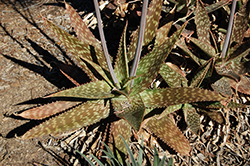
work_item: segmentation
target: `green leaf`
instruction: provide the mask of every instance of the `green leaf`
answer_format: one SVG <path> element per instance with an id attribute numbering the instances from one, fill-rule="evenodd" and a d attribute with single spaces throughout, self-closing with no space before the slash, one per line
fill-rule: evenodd
<path id="1" fill-rule="evenodd" d="M 93 82 L 98 80 L 87 66 L 81 59 L 82 57 L 92 60 L 89 44 L 84 43 L 73 36 L 69 34 L 51 22 L 43 18 L 45 22 L 49 27 L 54 34 L 65 46 L 68 50 L 73 56 L 71 56 L 72 59 L 78 61 L 76 62 L 79 67 L 83 69 Z"/>
<path id="2" fill-rule="evenodd" d="M 197 113 L 195 108 L 190 104 L 184 104 L 183 110 L 185 119 L 187 124 L 192 131 L 196 134 L 198 134 L 200 129 L 200 117 L 198 113 Z"/>
<path id="3" fill-rule="evenodd" d="M 118 117 L 126 119 L 133 127 L 136 131 L 138 131 L 140 127 L 143 117 L 145 111 L 145 107 L 140 95 L 138 95 L 134 96 L 129 99 L 128 100 L 125 96 L 121 95 L 120 97 L 114 98 L 111 99 L 113 107 L 115 112 L 114 112 Z"/>
<path id="4" fill-rule="evenodd" d="M 216 53 L 215 49 L 209 44 L 208 43 L 198 39 L 192 37 L 188 38 L 205 53 L 210 57 L 215 57 Z"/>
<path id="5" fill-rule="evenodd" d="M 184 39 L 185 38 L 182 38 L 176 42 L 176 45 L 181 49 L 195 62 L 197 63 L 195 64 L 201 65 L 205 63 L 206 63 L 206 61 L 200 58 L 199 58 L 192 53 L 186 45 Z"/>
<path id="6" fill-rule="evenodd" d="M 209 35 L 210 27 L 210 20 L 205 8 L 204 9 L 203 3 L 199 0 L 197 0 L 195 20 L 196 27 L 198 39 L 203 41 L 209 44 L 210 44 L 210 33 Z"/>
<path id="7" fill-rule="evenodd" d="M 200 69 L 196 75 L 194 77 L 191 82 L 191 85 L 188 87 L 193 87 L 193 88 L 197 87 L 201 87 L 200 86 L 204 79 L 208 74 L 208 72 L 211 66 L 212 62 L 212 60 L 208 61 L 205 65 L 204 63 L 200 68 Z"/>
<path id="8" fill-rule="evenodd" d="M 187 103 L 202 101 L 222 101 L 226 99 L 218 93 L 213 91 L 203 89 L 184 87 L 180 87 L 182 88 L 176 88 L 156 89 L 149 89 L 141 93 L 141 96 L 146 107 L 150 107 L 154 108 L 159 107 L 166 107 L 170 105 L 184 104 Z"/>
<path id="9" fill-rule="evenodd" d="M 66 110 L 81 103 L 82 102 L 70 101 L 55 101 L 57 102 L 47 104 L 39 107 L 35 107 L 27 110 L 17 115 L 27 119 L 43 119 L 50 116 L 54 115 L 58 113 Z"/>
<path id="10" fill-rule="evenodd" d="M 115 97 L 113 96 L 115 95 L 111 93 L 111 87 L 104 81 L 95 81 L 97 82 L 92 82 L 76 87 L 58 92 L 47 97 L 75 97 L 79 98 L 96 99 L 102 99 Z"/>
<path id="11" fill-rule="evenodd" d="M 126 44 L 126 37 L 127 23 L 126 25 L 123 32 L 120 43 L 118 51 L 117 58 L 114 69 L 115 74 L 120 82 L 120 83 L 124 83 L 122 82 L 129 77 L 128 61 L 127 57 Z"/>
<path id="12" fill-rule="evenodd" d="M 128 145 L 124 138 L 121 136 L 121 140 L 122 139 L 129 154 L 129 156 L 133 166 L 136 166 L 137 164 L 133 154 Z"/>
<path id="13" fill-rule="evenodd" d="M 145 32 L 144 37 L 143 46 L 149 44 L 154 37 L 155 37 L 159 21 L 162 7 L 162 0 L 153 0 L 155 1 L 151 1 L 151 3 L 148 9 L 146 20 Z M 137 45 L 138 35 L 138 31 L 137 29 L 136 33 L 131 42 L 130 45 L 128 52 L 128 61 L 130 61 L 134 58 Z"/>
<path id="14" fill-rule="evenodd" d="M 159 119 L 155 117 L 150 118 L 148 122 L 145 125 L 147 129 L 152 132 L 159 138 L 169 145 L 175 150 L 178 152 L 182 155 L 189 156 L 192 148 L 191 147 L 188 141 L 182 133 L 174 123 L 166 116 L 165 116 L 160 119 Z"/>
<path id="15" fill-rule="evenodd" d="M 102 67 L 92 61 L 86 58 L 80 58 L 82 59 L 91 65 L 103 78 L 111 87 L 114 87 L 114 85 L 111 81 L 107 76 L 103 69 L 101 68 Z"/>
<path id="16" fill-rule="evenodd" d="M 231 42 L 241 43 L 244 37 L 244 33 L 246 32 L 248 26 L 247 26 L 249 21 L 250 7 L 250 1 L 248 0 L 244 2 L 244 4 L 236 14 L 234 21 L 234 23 L 231 38 Z"/>
<path id="17" fill-rule="evenodd" d="M 169 32 L 172 26 L 173 21 L 172 21 L 168 23 L 163 26 L 157 30 L 156 35 L 156 37 L 154 45 L 157 46 L 162 45 L 160 44 L 164 43 L 167 38 Z"/>
<path id="18" fill-rule="evenodd" d="M 108 144 L 110 148 L 117 157 L 117 158 L 120 163 L 123 163 L 123 160 L 125 156 L 127 153 L 126 147 L 123 141 L 123 138 L 126 143 L 129 143 L 131 132 L 131 127 L 129 123 L 126 120 L 122 119 L 117 120 L 119 121 L 115 121 L 111 124 L 110 131 L 110 137 L 109 142 Z M 122 138 L 120 137 L 121 135 L 122 137 Z"/>
<path id="19" fill-rule="evenodd" d="M 183 87 L 181 86 L 187 87 L 187 79 L 185 77 L 183 72 L 176 66 L 170 63 L 164 63 L 161 68 L 159 72 L 162 77 L 167 83 L 170 87 Z"/>
<path id="20" fill-rule="evenodd" d="M 41 124 L 33 128 L 27 132 L 21 137 L 24 139 L 28 139 L 46 135 L 51 134 L 55 134 L 60 132 L 64 132 L 69 130 L 73 130 L 82 127 L 90 125 L 100 121 L 100 120 L 105 118 L 108 117 L 110 109 L 109 107 L 109 103 L 107 101 L 105 104 L 104 100 L 96 100 L 92 101 L 88 101 L 84 103 L 79 106 L 72 109 L 58 116 L 48 120 Z"/>
<path id="21" fill-rule="evenodd" d="M 183 104 L 178 104 L 180 105 L 172 105 L 167 107 L 159 116 L 160 117 L 156 117 L 159 119 L 167 115 L 180 109 L 181 109 L 182 105 Z"/>
<path id="22" fill-rule="evenodd" d="M 132 96 L 141 92 L 149 87 L 152 82 L 156 77 L 165 60 L 172 49 L 175 43 L 181 34 L 186 25 L 185 23 L 180 29 L 179 29 L 169 38 L 162 44 L 158 47 L 155 48 L 149 53 L 140 60 L 138 68 L 136 75 L 143 75 L 140 77 L 135 79 L 134 81 L 134 85 L 131 91 L 130 95 Z"/>
<path id="23" fill-rule="evenodd" d="M 228 103 L 226 107 L 225 106 L 220 103 L 222 102 L 202 102 L 192 103 L 192 105 L 193 105 L 200 108 L 214 109 L 227 108 L 231 109 L 236 108 L 246 108 L 246 105 L 238 103 L 232 102 L 232 101 Z"/>

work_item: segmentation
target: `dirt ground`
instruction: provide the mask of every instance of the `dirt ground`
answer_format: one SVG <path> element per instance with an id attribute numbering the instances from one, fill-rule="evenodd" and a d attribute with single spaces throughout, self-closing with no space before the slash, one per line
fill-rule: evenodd
<path id="1" fill-rule="evenodd" d="M 16 138 L 29 129 L 33 122 L 23 120 L 9 117 L 12 113 L 32 107 L 34 105 L 16 105 L 19 103 L 36 98 L 55 91 L 62 88 L 68 88 L 64 85 L 72 86 L 67 80 L 56 68 L 52 68 L 50 64 L 53 61 L 63 60 L 65 52 L 59 47 L 55 46 L 52 35 L 44 26 L 41 15 L 54 21 L 65 27 L 70 24 L 64 20 L 66 19 L 63 1 L 49 0 L 22 0 L 18 1 L 10 0 L 0 0 L 0 7 L 0 65 L 0 140 L 0 165 L 60 165 L 53 155 L 45 151 L 37 142 L 46 140 L 46 138 L 35 139 L 31 140 L 23 140 Z M 58 151 L 59 158 L 62 157 Z"/>
<path id="2" fill-rule="evenodd" d="M 44 25 L 41 15 L 59 25 L 64 29 L 71 32 L 69 17 L 65 14 L 65 10 L 63 0 L 0 0 L 0 86 L 0 165 L 6 166 L 23 165 L 72 165 L 70 159 L 71 156 L 59 148 L 54 148 L 50 151 L 48 148 L 44 148 L 43 143 L 48 145 L 57 143 L 52 141 L 50 136 L 29 140 L 23 140 L 18 138 L 39 121 L 27 121 L 23 119 L 15 117 L 13 118 L 12 114 L 31 107 L 42 99 L 33 100 L 27 105 L 20 105 L 20 103 L 54 92 L 60 89 L 72 87 L 74 85 L 66 79 L 53 64 L 53 62 L 69 62 L 63 46 L 58 41 L 54 41 L 53 35 Z M 247 110 L 229 110 L 224 114 L 230 125 L 224 126 L 212 123 L 211 119 L 201 118 L 201 136 L 194 136 L 187 131 L 185 133 L 194 149 L 191 157 L 186 158 L 175 155 L 175 161 L 182 163 L 185 161 L 193 163 L 205 165 L 249 165 L 250 149 L 249 140 L 250 136 L 249 127 L 250 112 L 248 108 Z M 71 4 L 75 8 L 87 13 L 94 10 L 88 0 L 72 0 Z M 111 36 L 121 36 L 112 34 L 108 40 L 114 40 Z M 115 51 L 118 45 L 114 45 L 114 49 Z M 111 29 L 109 33 L 114 33 Z"/>

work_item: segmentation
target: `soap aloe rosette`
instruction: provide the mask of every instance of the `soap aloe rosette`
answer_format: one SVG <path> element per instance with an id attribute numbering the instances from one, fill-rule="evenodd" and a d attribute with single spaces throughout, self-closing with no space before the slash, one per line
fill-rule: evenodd
<path id="1" fill-rule="evenodd" d="M 118 155 L 119 161 L 126 151 L 126 148 L 120 136 L 120 134 L 128 143 L 133 129 L 135 134 L 143 128 L 147 129 L 165 142 L 182 155 L 189 155 L 191 150 L 191 146 L 185 137 L 177 127 L 164 112 L 159 116 L 154 113 L 155 108 L 167 107 L 174 105 L 203 101 L 222 101 L 226 99 L 217 92 L 208 90 L 190 87 L 154 88 L 149 88 L 157 76 L 166 59 L 185 27 L 185 24 L 169 37 L 164 39 L 160 37 L 162 28 L 169 30 L 171 26 L 171 23 L 164 26 L 157 30 L 159 20 L 161 12 L 162 0 L 153 0 L 150 5 L 148 10 L 144 38 L 143 45 L 147 45 L 155 38 L 157 43 L 152 50 L 141 58 L 137 69 L 136 76 L 130 77 L 129 75 L 130 69 L 129 62 L 133 60 L 136 48 L 138 32 L 131 41 L 130 46 L 127 51 L 126 36 L 126 26 L 121 39 L 114 67 L 114 71 L 120 85 L 115 84 L 111 78 L 101 46 L 79 16 L 72 7 L 66 4 L 66 8 L 78 38 L 69 34 L 51 22 L 45 19 L 44 20 L 48 26 L 55 35 L 67 48 L 76 64 L 86 72 L 91 82 L 81 85 L 68 74 L 64 73 L 76 86 L 76 87 L 58 92 L 45 97 L 54 99 L 58 101 L 24 111 L 19 116 L 29 119 L 43 119 L 52 116 L 52 118 L 33 128 L 24 134 L 22 138 L 27 139 L 55 133 L 63 132 L 91 125 L 100 121 L 106 118 L 106 123 L 110 124 L 107 130 L 108 145 Z M 133 81 L 133 86 L 130 85 Z M 55 116 L 52 115 L 59 114 Z"/>

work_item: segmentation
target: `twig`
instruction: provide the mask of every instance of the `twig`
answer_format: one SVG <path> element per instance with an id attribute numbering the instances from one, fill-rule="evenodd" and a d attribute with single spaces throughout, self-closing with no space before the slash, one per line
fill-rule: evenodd
<path id="1" fill-rule="evenodd" d="M 120 85 L 115 75 L 114 70 L 112 66 L 107 47 L 102 26 L 101 15 L 99 9 L 98 0 L 94 0 L 94 3 L 96 14 L 98 24 L 98 28 L 101 40 L 102 46 L 104 53 L 107 65 L 113 81 L 116 87 L 116 88 L 120 89 Z"/>

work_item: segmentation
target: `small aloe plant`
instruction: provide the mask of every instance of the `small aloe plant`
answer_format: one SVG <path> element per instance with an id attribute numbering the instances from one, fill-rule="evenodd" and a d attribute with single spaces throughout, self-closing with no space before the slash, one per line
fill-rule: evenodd
<path id="1" fill-rule="evenodd" d="M 27 110 L 17 115 L 24 118 L 31 119 L 44 119 L 52 116 L 52 118 L 26 132 L 21 138 L 28 139 L 45 135 L 73 130 L 82 127 L 91 125 L 105 119 L 105 124 L 107 124 L 107 143 L 111 150 L 118 156 L 118 160 L 121 161 L 126 152 L 126 147 L 119 135 L 123 137 L 125 142 L 128 143 L 132 134 L 131 130 L 136 131 L 132 133 L 140 132 L 142 129 L 146 129 L 154 134 L 182 155 L 190 155 L 191 147 L 189 143 L 183 134 L 167 115 L 169 112 L 165 111 L 159 116 L 154 108 L 162 108 L 171 109 L 177 105 L 189 103 L 208 101 L 224 101 L 228 99 L 216 92 L 195 87 L 171 87 L 159 89 L 160 88 L 149 88 L 153 83 L 159 72 L 163 71 L 161 68 L 165 66 L 165 61 L 180 36 L 186 25 L 184 24 L 174 33 L 168 38 L 162 38 L 162 33 L 170 30 L 172 23 L 169 23 L 157 30 L 158 24 L 160 17 L 162 5 L 162 0 L 152 0 L 146 15 L 141 18 L 146 20 L 145 27 L 138 30 L 131 42 L 129 48 L 127 48 L 126 37 L 126 26 L 122 35 L 114 67 L 108 61 L 109 57 L 106 53 L 104 44 L 100 44 L 87 27 L 80 17 L 70 5 L 66 4 L 66 9 L 71 19 L 71 23 L 75 30 L 77 38 L 69 34 L 48 20 L 44 19 L 45 22 L 58 39 L 65 45 L 67 49 L 72 55 L 72 59 L 76 61 L 76 64 L 86 72 L 91 82 L 81 85 L 67 74 L 63 72 L 77 87 L 56 92 L 44 98 L 51 98 L 58 101 Z M 138 44 L 146 46 L 155 38 L 155 46 L 150 52 L 140 58 L 140 54 L 145 51 L 140 51 Z M 164 74 L 168 75 L 169 79 L 173 79 L 170 72 Z M 129 66 L 131 60 L 138 65 Z M 144 7 L 149 4 L 144 2 Z"/>
<path id="2" fill-rule="evenodd" d="M 250 51 L 249 45 L 250 43 L 249 41 L 243 42 L 244 34 L 247 29 L 248 18 L 250 13 L 250 1 L 246 1 L 239 10 L 234 16 L 236 1 L 233 2 L 228 31 L 227 35 L 224 40 L 221 44 L 222 48 L 220 52 L 215 39 L 213 35 L 210 30 L 210 21 L 207 12 L 205 8 L 200 0 L 197 0 L 197 13 L 195 17 L 195 21 L 197 30 L 197 34 L 198 38 L 189 37 L 189 40 L 202 50 L 209 57 L 209 60 L 200 59 L 195 56 L 192 52 L 188 50 L 183 40 L 178 41 L 177 45 L 185 52 L 199 65 L 201 65 L 202 71 L 206 70 L 207 74 L 211 76 L 212 68 L 214 68 L 217 74 L 216 78 L 217 78 L 211 86 L 212 86 L 214 90 L 219 92 L 224 95 L 228 96 L 232 96 L 231 86 L 237 91 L 242 92 L 240 93 L 250 94 L 250 82 L 246 75 L 250 70 L 249 65 L 249 61 L 246 57 Z M 210 35 L 213 40 L 210 42 Z M 213 48 L 212 43 L 214 46 Z"/>

